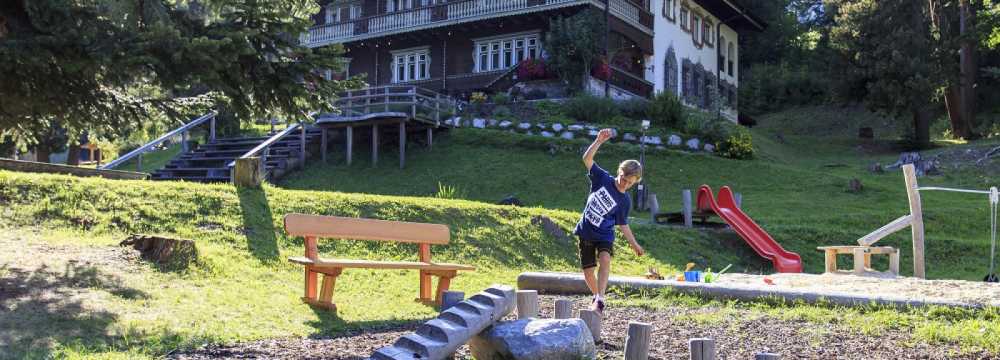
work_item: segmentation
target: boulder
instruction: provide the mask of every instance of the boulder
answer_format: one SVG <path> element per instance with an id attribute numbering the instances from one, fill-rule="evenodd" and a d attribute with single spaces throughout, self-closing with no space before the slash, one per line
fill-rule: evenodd
<path id="1" fill-rule="evenodd" d="M 570 131 L 575 131 L 573 132 L 580 131 L 581 131 L 585 128 L 581 125 L 577 124 L 572 124 L 574 125 L 570 125 L 566 128 Z"/>
<path id="2" fill-rule="evenodd" d="M 700 148 L 700 140 L 696 138 L 692 138 L 687 141 L 686 144 L 687 147 L 692 150 L 699 150 Z"/>
<path id="3" fill-rule="evenodd" d="M 557 132 L 561 131 L 565 128 L 562 124 L 558 123 L 555 123 L 551 125 L 552 130 L 553 130 Z"/>
<path id="4" fill-rule="evenodd" d="M 498 121 L 494 119 L 489 119 L 486 126 L 492 128 L 497 127 L 498 123 Z"/>
<path id="5" fill-rule="evenodd" d="M 542 134 L 540 135 L 547 138 L 551 138 L 555 136 L 556 135 L 552 133 L 547 131 L 543 131 L 539 134 Z"/>
<path id="6" fill-rule="evenodd" d="M 548 129 L 548 125 L 544 123 L 538 123 L 537 122 L 536 127 L 542 130 Z"/>
<path id="7" fill-rule="evenodd" d="M 528 130 L 532 127 L 531 123 L 525 122 L 523 122 L 518 124 L 518 129 L 524 130 Z"/>
<path id="8" fill-rule="evenodd" d="M 497 323 L 470 340 L 469 345 L 473 357 L 480 360 L 561 360 L 596 359 L 596 348 L 591 333 L 582 319 L 540 319 L 528 318 L 515 321 Z"/>
<path id="9" fill-rule="evenodd" d="M 512 122 L 504 120 L 499 123 L 499 127 L 502 129 L 506 129 L 510 128 L 513 124 Z"/>
<path id="10" fill-rule="evenodd" d="M 499 205 L 509 205 L 518 207 L 523 206 L 523 203 L 516 197 L 512 195 L 511 195 L 496 203 Z"/>
<path id="11" fill-rule="evenodd" d="M 653 145 L 661 145 L 662 143 L 662 139 L 658 136 L 643 136 L 641 139 L 642 142 L 646 144 Z"/>
<path id="12" fill-rule="evenodd" d="M 588 133 L 588 136 L 592 137 L 596 137 L 597 136 L 599 132 L 596 130 L 591 129 Z"/>
<path id="13" fill-rule="evenodd" d="M 560 137 L 564 139 L 570 140 L 574 138 L 574 134 L 572 132 L 566 131 L 567 132 L 563 132 Z"/>
<path id="14" fill-rule="evenodd" d="M 681 145 L 683 141 L 681 137 L 677 135 L 676 135 L 671 134 L 668 138 L 667 144 L 671 146 L 679 146 Z"/>
<path id="15" fill-rule="evenodd" d="M 623 139 L 624 141 L 633 142 L 637 141 L 637 137 L 634 134 L 630 133 L 626 133 L 623 135 Z"/>
<path id="16" fill-rule="evenodd" d="M 707 152 L 714 152 L 716 148 L 715 145 L 709 143 L 705 143 L 707 144 L 704 144 L 704 150 Z"/>
<path id="17" fill-rule="evenodd" d="M 472 126 L 476 128 L 480 128 L 481 129 L 486 127 L 486 119 L 477 118 L 472 121 Z"/>

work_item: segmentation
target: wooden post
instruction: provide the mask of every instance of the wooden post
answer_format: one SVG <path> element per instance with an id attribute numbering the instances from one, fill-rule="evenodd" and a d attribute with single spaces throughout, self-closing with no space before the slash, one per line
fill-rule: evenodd
<path id="1" fill-rule="evenodd" d="M 924 255 L 924 224 L 922 218 L 922 211 L 921 198 L 917 189 L 918 185 L 913 164 L 907 164 L 902 167 L 904 175 L 912 220 L 911 228 L 913 247 L 914 276 L 918 278 L 925 278 Z"/>
<path id="2" fill-rule="evenodd" d="M 327 162 L 328 144 L 328 129 L 324 128 L 321 128 L 321 160 L 325 163 Z"/>
<path id="3" fill-rule="evenodd" d="M 630 321 L 625 342 L 625 351 L 624 360 L 648 360 L 649 346 L 652 328 L 651 324 Z"/>
<path id="4" fill-rule="evenodd" d="M 431 300 L 432 292 L 432 278 L 429 272 L 422 270 L 420 272 L 420 284 L 419 299 L 425 301 Z M 418 254 L 420 262 L 430 263 L 431 259 L 430 244 L 423 243 L 425 244 L 419 244 L 418 250 L 420 254 Z"/>
<path id="5" fill-rule="evenodd" d="M 435 114 L 434 118 L 437 126 L 440 124 L 440 93 L 435 93 Z M 430 141 L 428 144 L 430 145 Z"/>
<path id="6" fill-rule="evenodd" d="M 406 127 L 405 120 L 401 120 L 399 124 L 399 155 L 400 169 L 403 169 L 405 166 L 405 158 L 406 136 Z"/>
<path id="7" fill-rule="evenodd" d="M 651 216 L 650 220 L 653 224 L 657 223 L 656 215 L 659 213 L 659 209 L 658 200 L 655 193 L 651 193 L 649 196 L 649 206 L 650 216 Z"/>
<path id="8" fill-rule="evenodd" d="M 573 301 L 566 299 L 555 300 L 554 315 L 555 319 L 568 319 L 573 318 Z"/>
<path id="9" fill-rule="evenodd" d="M 373 167 L 377 166 L 378 156 L 378 143 L 379 129 L 378 124 L 372 124 L 372 165 Z"/>
<path id="10" fill-rule="evenodd" d="M 862 275 L 866 272 L 865 265 L 865 259 L 868 251 L 864 248 L 853 248 L 854 269 L 853 271 L 854 275 Z"/>
<path id="11" fill-rule="evenodd" d="M 538 293 L 534 290 L 518 290 L 516 294 L 517 309 L 518 319 L 535 318 L 538 316 Z"/>
<path id="12" fill-rule="evenodd" d="M 182 147 L 182 152 L 185 153 L 189 152 L 189 135 L 187 131 L 186 131 L 181 134 L 182 139 L 181 143 Z"/>
<path id="13" fill-rule="evenodd" d="M 214 115 L 210 121 L 210 136 L 209 140 L 213 142 L 216 138 L 216 118 Z"/>
<path id="14" fill-rule="evenodd" d="M 837 251 L 833 249 L 825 249 L 825 268 L 826 266 L 825 272 L 830 273 L 835 273 L 837 270 Z"/>
<path id="15" fill-rule="evenodd" d="M 136 171 L 138 172 L 142 172 L 142 159 L 143 155 L 144 154 L 140 153 L 136 156 L 137 161 L 136 162 Z"/>
<path id="16" fill-rule="evenodd" d="M 591 333 L 594 339 L 595 343 L 601 343 L 601 317 L 596 311 L 590 310 L 580 310 L 579 317 L 585 322 Z"/>
<path id="17" fill-rule="evenodd" d="M 249 158 L 242 158 L 236 159 L 234 166 L 231 171 L 231 179 L 234 185 L 241 187 L 259 187 L 263 181 L 264 165 L 262 159 L 258 157 L 251 157 Z"/>
<path id="18" fill-rule="evenodd" d="M 300 135 L 300 150 L 299 157 L 300 161 L 299 168 L 303 170 L 305 166 L 306 152 L 306 125 L 301 122 L 299 124 L 301 132 Z"/>
<path id="19" fill-rule="evenodd" d="M 312 270 L 311 266 L 306 266 L 305 271 L 305 294 L 304 299 L 309 300 L 313 300 L 317 298 L 317 291 L 318 273 Z M 305 239 L 305 256 L 310 259 L 314 260 L 318 259 L 318 253 L 317 238 L 307 236 Z"/>
<path id="20" fill-rule="evenodd" d="M 432 147 L 433 143 L 433 128 L 429 127 L 428 127 L 426 131 L 427 135 L 427 147 L 430 148 Z"/>
<path id="21" fill-rule="evenodd" d="M 444 311 L 453 306 L 463 301 L 464 299 L 464 292 L 458 291 L 445 291 L 442 295 L 442 302 L 440 307 L 440 311 Z"/>
<path id="22" fill-rule="evenodd" d="M 682 211 L 684 219 L 684 226 L 688 228 L 693 227 L 693 220 L 692 197 L 692 193 L 690 189 L 686 189 L 682 191 Z"/>
<path id="23" fill-rule="evenodd" d="M 716 356 L 715 344 L 713 339 L 707 338 L 695 338 L 689 340 L 690 360 L 715 360 Z"/>
<path id="24" fill-rule="evenodd" d="M 353 136 L 353 126 L 347 126 L 345 131 L 346 131 L 345 135 L 346 143 L 346 161 L 348 166 L 350 166 L 352 162 L 352 158 Z"/>
<path id="25" fill-rule="evenodd" d="M 734 198 L 737 208 L 742 209 L 742 194 L 740 193 L 734 193 Z"/>
<path id="26" fill-rule="evenodd" d="M 890 265 L 889 266 L 890 272 L 898 276 L 899 274 L 899 270 L 900 250 L 896 249 L 894 253 L 890 253 L 889 258 Z"/>
<path id="27" fill-rule="evenodd" d="M 778 354 L 762 352 L 755 354 L 754 360 L 780 360 L 781 358 L 779 354 Z"/>

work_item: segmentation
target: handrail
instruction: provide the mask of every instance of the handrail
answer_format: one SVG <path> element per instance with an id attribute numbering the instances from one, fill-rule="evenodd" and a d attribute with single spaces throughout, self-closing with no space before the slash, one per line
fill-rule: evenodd
<path id="1" fill-rule="evenodd" d="M 189 131 L 192 128 L 202 124 L 211 120 L 214 124 L 214 120 L 217 115 L 217 111 L 213 111 L 205 115 L 179 127 L 144 145 L 98 168 L 104 170 L 113 169 L 118 166 L 134 157 L 138 156 L 147 151 L 153 147 L 158 145 L 170 138 L 182 133 Z M 214 137 L 214 126 L 213 127 L 211 137 Z"/>
<path id="2" fill-rule="evenodd" d="M 282 131 L 272 136 L 257 146 L 240 156 L 238 159 L 246 159 L 257 155 L 295 130 L 302 126 L 302 123 L 296 123 L 296 124 L 289 126 Z M 228 163 L 226 167 L 231 167 L 235 166 L 235 161 Z"/>
<path id="3" fill-rule="evenodd" d="M 610 68 L 619 72 L 635 80 L 637 80 L 647 84 L 653 85 L 653 83 L 627 71 L 623 69 L 613 65 L 609 65 Z"/>

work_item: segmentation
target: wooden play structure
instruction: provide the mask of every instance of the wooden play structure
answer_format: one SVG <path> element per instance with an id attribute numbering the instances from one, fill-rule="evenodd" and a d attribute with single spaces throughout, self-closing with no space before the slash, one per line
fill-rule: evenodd
<path id="1" fill-rule="evenodd" d="M 442 225 L 340 217 L 297 214 L 289 214 L 284 217 L 285 230 L 291 236 L 301 236 L 305 238 L 305 257 L 289 257 L 289 261 L 305 266 L 305 294 L 302 301 L 336 312 L 336 306 L 333 300 L 334 289 L 337 277 L 347 268 L 390 269 L 410 269 L 419 270 L 419 301 L 430 304 L 440 304 L 443 293 L 449 289 L 451 279 L 457 276 L 458 271 L 474 271 L 475 267 L 466 265 L 431 262 L 431 245 L 444 245 L 449 243 L 450 237 L 449 227 Z M 342 259 L 325 259 L 319 257 L 317 240 L 320 238 L 355 240 L 384 241 L 418 244 L 419 262 L 402 261 L 381 261 Z M 432 300 L 432 277 L 439 277 L 437 290 Z M 324 274 L 321 289 L 317 295 L 318 274 Z"/>
<path id="2" fill-rule="evenodd" d="M 825 252 L 826 272 L 831 273 L 837 271 L 837 263 L 836 256 L 842 254 L 849 254 L 854 256 L 854 274 L 861 275 L 872 272 L 870 255 L 883 254 L 889 255 L 890 264 L 889 273 L 899 275 L 899 250 L 891 247 L 872 247 L 876 242 L 896 232 L 909 227 L 911 231 L 913 252 L 913 265 L 914 277 L 926 278 L 925 269 L 925 237 L 922 207 L 920 191 L 928 191 L 935 190 L 989 195 L 992 206 L 996 206 L 997 191 L 995 187 L 988 191 L 948 188 L 940 187 L 919 187 L 917 181 L 914 165 L 908 164 L 902 166 L 910 210 L 910 214 L 905 215 L 872 232 L 858 240 L 858 246 L 827 246 L 817 248 Z M 993 225 L 993 240 L 995 248 L 996 225 Z"/>

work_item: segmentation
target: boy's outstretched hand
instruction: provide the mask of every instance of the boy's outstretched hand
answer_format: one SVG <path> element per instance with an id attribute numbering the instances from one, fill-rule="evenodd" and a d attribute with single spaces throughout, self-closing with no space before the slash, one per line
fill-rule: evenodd
<path id="1" fill-rule="evenodd" d="M 630 244 L 630 245 L 632 249 L 638 257 L 644 256 L 645 253 L 643 248 L 637 243 L 634 242 Z"/>
<path id="2" fill-rule="evenodd" d="M 597 139 L 596 139 L 599 143 L 603 143 L 607 141 L 613 137 L 613 131 L 610 129 L 603 129 L 598 132 Z"/>

